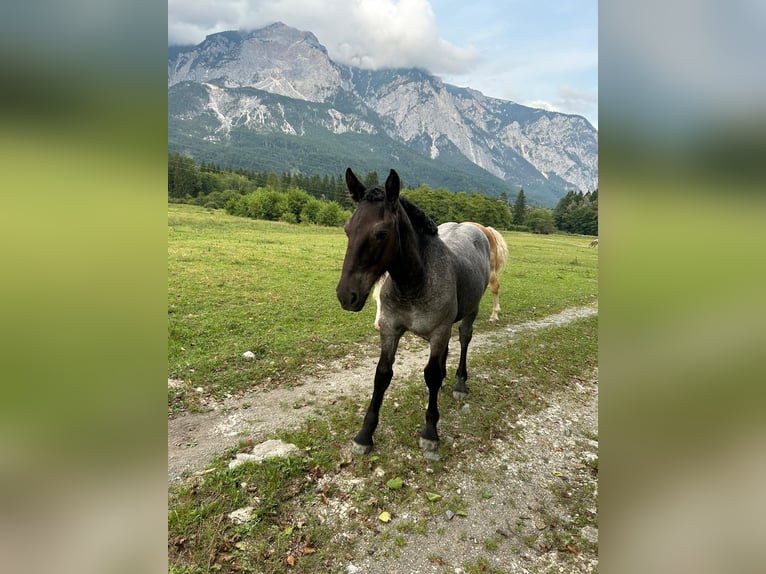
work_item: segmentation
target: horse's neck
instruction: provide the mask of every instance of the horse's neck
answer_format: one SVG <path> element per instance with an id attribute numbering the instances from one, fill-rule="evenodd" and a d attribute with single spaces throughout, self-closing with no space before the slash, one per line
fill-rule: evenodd
<path id="1" fill-rule="evenodd" d="M 399 249 L 396 256 L 389 266 L 388 273 L 401 291 L 419 291 L 426 282 L 427 268 L 427 255 L 431 241 L 436 237 L 419 236 L 408 220 L 400 220 L 399 239 Z"/>

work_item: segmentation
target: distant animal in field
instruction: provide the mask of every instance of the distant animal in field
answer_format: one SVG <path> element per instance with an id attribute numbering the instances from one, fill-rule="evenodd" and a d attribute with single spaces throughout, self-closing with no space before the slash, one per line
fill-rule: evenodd
<path id="1" fill-rule="evenodd" d="M 350 195 L 357 206 L 345 229 L 348 242 L 336 295 L 343 309 L 355 312 L 362 310 L 375 283 L 387 272 L 388 277 L 380 288 L 380 306 L 384 319 L 380 323 L 380 356 L 375 373 L 373 394 L 360 431 L 353 440 L 353 451 L 366 454 L 371 451 L 384 395 L 393 377 L 393 364 L 400 339 L 407 330 L 429 341 L 430 353 L 423 374 L 429 393 L 424 427 L 420 435 L 421 449 L 436 450 L 439 439 L 437 432 L 439 391 L 446 376 L 446 364 L 452 325 L 459 321 L 460 356 L 453 393 L 456 399 L 467 397 L 467 352 L 480 302 L 490 280 L 490 242 L 476 225 L 449 222 L 438 226 L 416 205 L 400 195 L 400 177 L 392 169 L 384 185 L 366 188 L 349 167 L 344 176 Z"/>
<path id="2" fill-rule="evenodd" d="M 599 243 L 598 237 L 590 242 L 590 248 L 597 247 Z"/>
<path id="3" fill-rule="evenodd" d="M 488 240 L 490 245 L 490 286 L 493 297 L 493 309 L 488 321 L 498 321 L 500 308 L 499 299 L 499 291 L 500 285 L 498 280 L 498 276 L 502 271 L 507 261 L 509 252 L 507 243 L 501 234 L 492 227 L 473 222 L 465 222 L 477 227 L 484 233 Z M 373 297 L 376 302 L 376 316 L 374 322 L 374 328 L 379 331 L 381 318 L 380 293 L 381 288 L 387 277 L 385 273 L 376 283 L 373 289 Z"/>

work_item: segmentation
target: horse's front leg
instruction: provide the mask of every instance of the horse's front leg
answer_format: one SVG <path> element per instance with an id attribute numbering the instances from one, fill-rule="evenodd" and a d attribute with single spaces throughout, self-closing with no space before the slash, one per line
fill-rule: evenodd
<path id="1" fill-rule="evenodd" d="M 352 447 L 354 454 L 368 454 L 374 446 L 373 435 L 378 424 L 380 410 L 384 395 L 389 385 L 393 375 L 393 364 L 401 333 L 395 334 L 381 332 L 381 353 L 375 373 L 373 394 L 360 431 L 353 440 Z"/>
<path id="2" fill-rule="evenodd" d="M 437 430 L 437 424 L 440 417 L 438 409 L 438 397 L 441 386 L 446 374 L 446 358 L 451 328 L 447 328 L 432 334 L 430 340 L 430 353 L 429 360 L 424 370 L 425 382 L 429 392 L 429 400 L 425 420 L 425 426 L 421 433 L 420 440 L 420 447 L 425 450 L 436 450 L 439 440 Z"/>

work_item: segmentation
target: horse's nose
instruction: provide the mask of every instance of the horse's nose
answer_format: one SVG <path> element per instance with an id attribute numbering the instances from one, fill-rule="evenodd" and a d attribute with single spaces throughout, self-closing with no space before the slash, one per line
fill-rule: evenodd
<path id="1" fill-rule="evenodd" d="M 348 310 L 356 310 L 360 301 L 360 296 L 358 291 L 351 289 L 347 290 L 340 287 L 340 284 L 336 290 L 337 297 L 343 309 Z"/>
<path id="2" fill-rule="evenodd" d="M 351 306 L 358 297 L 357 293 L 351 290 L 346 289 L 339 284 L 336 289 L 336 295 L 341 305 L 346 310 L 350 304 Z"/>

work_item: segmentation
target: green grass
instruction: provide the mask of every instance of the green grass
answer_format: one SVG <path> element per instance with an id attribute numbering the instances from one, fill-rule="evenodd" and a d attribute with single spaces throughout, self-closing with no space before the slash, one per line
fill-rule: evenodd
<path id="1" fill-rule="evenodd" d="M 443 461 L 427 461 L 418 455 L 417 430 L 422 427 L 424 402 L 420 372 L 391 386 L 384 402 L 373 455 L 350 458 L 346 447 L 358 428 L 369 396 L 342 397 L 319 418 L 307 418 L 299 429 L 277 431 L 274 436 L 298 445 L 306 455 L 227 469 L 236 448 L 220 454 L 207 473 L 190 478 L 169 490 L 168 535 L 169 571 L 179 573 L 257 571 L 266 573 L 340 571 L 355 553 L 354 541 L 377 530 L 382 554 L 395 556 L 410 536 L 425 531 L 435 516 L 470 508 L 477 501 L 462 499 L 451 482 L 452 470 L 478 452 L 491 451 L 494 438 L 515 436 L 506 422 L 547 406 L 546 399 L 595 367 L 597 359 L 597 317 L 516 336 L 515 344 L 472 353 L 469 358 L 471 416 L 461 415 L 449 392 L 440 398 L 441 436 L 460 436 L 454 449 L 442 444 Z M 343 356 L 357 348 L 375 349 L 378 335 L 372 328 L 374 304 L 355 314 L 342 311 L 334 296 L 347 241 L 342 230 L 246 220 L 192 206 L 169 206 L 168 284 L 169 296 L 168 374 L 217 397 L 266 385 L 287 385 L 312 372 L 315 364 Z M 504 233 L 510 249 L 509 263 L 500 278 L 502 312 L 498 325 L 490 325 L 491 295 L 485 295 L 475 331 L 495 329 L 594 301 L 597 294 L 597 250 L 588 248 L 590 237 L 540 235 Z M 342 528 L 319 517 L 336 502 L 350 506 Z M 176 390 L 169 390 L 169 411 L 194 408 L 195 402 Z M 256 507 L 250 522 L 234 526 L 226 514 L 247 505 Z M 393 477 L 402 477 L 402 488 L 390 489 L 385 483 Z M 376 519 L 384 509 L 394 518 L 385 526 Z M 403 523 L 398 516 L 414 509 L 420 514 Z M 483 571 L 481 561 L 466 566 L 466 571 Z M 248 349 L 257 355 L 251 362 L 240 356 Z M 438 493 L 443 498 L 429 502 L 426 493 Z M 454 365 L 450 365 L 447 386 L 454 377 Z M 484 550 L 492 552 L 494 542 L 490 540 Z M 351 533 L 351 538 L 339 537 L 339 532 Z"/>
<path id="2" fill-rule="evenodd" d="M 213 464 L 211 472 L 195 477 L 170 490 L 168 527 L 171 572 L 236 571 L 256 567 L 262 573 L 286 572 L 288 555 L 294 557 L 290 572 L 344 571 L 350 556 L 355 557 L 354 540 L 337 536 L 343 531 L 359 538 L 377 530 L 381 555 L 392 556 L 408 541 L 407 537 L 424 531 L 437 515 L 470 507 L 473 501 L 459 498 L 451 481 L 453 470 L 479 452 L 491 452 L 496 438 L 512 439 L 514 431 L 509 425 L 521 414 L 534 412 L 547 406 L 546 398 L 555 392 L 566 392 L 582 374 L 590 372 L 597 364 L 597 317 L 592 317 L 561 326 L 518 334 L 514 344 L 474 353 L 470 359 L 474 381 L 470 398 L 472 416 L 461 416 L 450 392 L 443 393 L 440 399 L 442 437 L 460 435 L 458 447 L 440 446 L 443 461 L 427 461 L 418 454 L 416 430 L 423 424 L 423 397 L 420 373 L 391 387 L 384 402 L 372 456 L 350 457 L 345 449 L 361 421 L 360 409 L 369 397 L 343 398 L 320 418 L 308 418 L 298 430 L 276 432 L 277 437 L 295 444 L 307 455 L 228 469 L 225 463 L 234 453 L 228 452 Z M 245 526 L 234 526 L 225 514 L 248 504 L 258 507 L 255 518 Z M 320 520 L 321 511 L 336 502 L 350 505 L 347 523 Z M 576 531 L 552 527 L 550 543 L 554 549 L 573 540 Z M 579 514 L 593 493 L 583 493 L 565 503 Z M 486 571 L 486 561 L 464 564 L 466 571 Z M 389 488 L 386 481 L 401 476 L 404 485 L 398 489 Z M 376 517 L 385 509 L 394 519 L 385 526 Z M 497 540 L 484 541 L 485 552 L 497 550 Z M 427 492 L 442 494 L 442 499 L 428 503 Z M 481 375 L 490 377 L 489 384 L 480 384 Z M 405 513 L 411 516 L 406 522 L 397 518 Z M 373 471 L 379 467 L 386 472 L 382 477 Z M 317 487 L 322 478 L 328 486 Z"/>
<path id="3" fill-rule="evenodd" d="M 202 387 L 204 393 L 219 397 L 263 386 L 291 384 L 312 373 L 317 363 L 341 357 L 360 346 L 374 348 L 378 335 L 372 328 L 375 310 L 371 300 L 360 314 L 343 312 L 334 296 L 347 243 L 342 229 L 249 220 L 194 206 L 173 204 L 168 207 L 168 377 L 187 381 L 187 387 Z M 597 295 L 598 252 L 588 247 L 591 238 L 560 235 L 543 236 L 516 232 L 505 232 L 511 256 L 501 278 L 501 326 L 552 313 L 567 307 L 593 301 Z M 193 408 L 199 394 L 173 390 L 168 395 L 170 412 Z M 485 294 L 475 330 L 495 329 L 487 320 L 491 310 L 491 294 Z M 256 358 L 247 361 L 241 354 L 251 350 Z"/>

